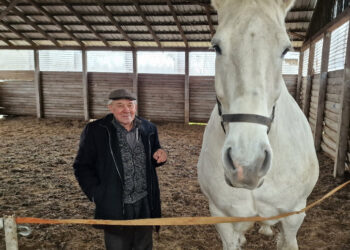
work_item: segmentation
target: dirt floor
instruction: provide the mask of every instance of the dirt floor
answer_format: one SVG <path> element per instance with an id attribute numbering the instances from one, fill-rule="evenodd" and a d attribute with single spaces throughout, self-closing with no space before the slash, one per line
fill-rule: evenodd
<path id="1" fill-rule="evenodd" d="M 19 217 L 60 218 L 92 218 L 94 206 L 88 200 L 81 191 L 73 175 L 72 165 L 78 146 L 80 133 L 86 123 L 80 121 L 49 119 L 38 120 L 34 118 L 22 117 L 14 117 L 0 120 L 0 216 L 14 214 Z M 173 124 L 158 124 L 162 146 L 169 152 L 169 161 L 158 172 L 160 181 L 163 217 L 185 216 L 209 216 L 207 200 L 201 193 L 197 180 L 196 165 L 200 149 L 204 126 Z M 297 235 L 300 248 L 309 250 L 320 249 L 350 249 L 350 185 L 308 212 L 305 220 Z M 21 249 L 103 249 L 103 239 L 101 231 L 94 229 L 90 226 L 76 225 L 30 225 L 34 232 L 28 237 L 19 236 L 19 245 Z M 171 227 L 165 226 L 161 228 L 159 237 L 154 235 L 154 249 L 221 249 L 221 243 L 215 230 L 214 226 L 183 226 Z M 323 154 L 320 154 L 320 177 L 317 185 L 309 199 L 309 203 L 318 199 L 339 184 L 332 176 L 333 162 Z M 257 233 L 259 227 L 254 227 L 247 236 L 247 243 L 243 249 L 276 249 L 276 237 L 263 236 Z M 5 249 L 3 230 L 0 230 L 0 249 Z"/>

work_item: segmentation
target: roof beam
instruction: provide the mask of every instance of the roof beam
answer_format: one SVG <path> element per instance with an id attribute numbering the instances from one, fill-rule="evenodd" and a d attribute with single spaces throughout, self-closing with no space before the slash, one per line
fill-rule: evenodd
<path id="1" fill-rule="evenodd" d="M 102 41 L 105 46 L 110 47 L 110 46 L 105 38 L 103 38 L 100 34 L 96 32 L 88 22 L 84 20 L 82 16 L 77 12 L 75 10 L 70 3 L 69 3 L 65 0 L 60 0 L 64 3 L 65 7 L 67 7 L 80 21 L 82 23 L 100 40 Z"/>
<path id="2" fill-rule="evenodd" d="M 208 5 L 204 6 L 204 7 L 206 11 L 206 14 L 208 22 L 209 28 L 211 33 L 211 37 L 213 37 L 215 33 L 215 31 L 211 17 L 210 10 Z"/>
<path id="3" fill-rule="evenodd" d="M 296 37 L 302 39 L 304 41 L 305 40 L 305 36 L 292 31 L 287 31 L 288 33 L 289 34 L 293 36 L 294 37 Z"/>
<path id="4" fill-rule="evenodd" d="M 48 12 L 42 7 L 33 0 L 25 0 L 28 2 L 34 6 L 34 7 L 40 11 L 49 19 L 64 32 L 69 36 L 81 46 L 84 47 L 84 44 L 77 38 L 66 28 L 62 25 Z"/>
<path id="5" fill-rule="evenodd" d="M 20 0 L 15 0 L 13 1 L 7 6 L 5 10 L 3 10 L 0 14 L 0 20 L 1 20 L 8 14 L 11 9 L 13 9 Z"/>
<path id="6" fill-rule="evenodd" d="M 134 43 L 124 30 L 122 28 L 119 24 L 115 19 L 112 14 L 105 6 L 102 2 L 98 1 L 99 6 L 105 14 L 109 19 L 113 25 L 117 28 L 119 32 L 130 45 L 131 47 L 135 48 L 135 44 Z"/>
<path id="7" fill-rule="evenodd" d="M 21 33 L 19 32 L 11 26 L 4 22 L 0 20 L 0 24 L 7 28 L 8 29 L 19 37 L 21 38 L 34 47 L 38 46 L 31 40 L 25 36 Z"/>
<path id="8" fill-rule="evenodd" d="M 167 0 L 167 4 L 171 12 L 178 29 L 181 35 L 184 42 L 186 48 L 188 48 L 188 42 L 184 32 L 178 19 L 176 14 L 175 9 L 171 2 L 171 0 Z"/>
<path id="9" fill-rule="evenodd" d="M 12 11 L 13 12 L 26 22 L 28 24 L 32 26 L 38 33 L 42 34 L 45 38 L 49 40 L 53 43 L 58 47 L 60 47 L 60 44 L 53 38 L 48 35 L 39 27 L 32 21 L 28 18 L 22 12 L 15 8 L 13 8 Z M 0 0 L 1 3 L 7 6 L 9 6 L 9 3 L 5 0 Z"/>
<path id="10" fill-rule="evenodd" d="M 138 0 L 132 0 L 133 3 L 137 10 L 139 15 L 140 15 L 143 20 L 144 23 L 147 27 L 149 31 L 153 37 L 153 38 L 157 44 L 160 49 L 162 47 L 159 39 L 152 28 L 150 23 L 147 19 L 141 8 L 139 3 Z"/>
<path id="11" fill-rule="evenodd" d="M 8 46 L 13 47 L 13 44 L 7 39 L 2 36 L 0 36 L 0 40 L 1 40 L 8 45 Z"/>

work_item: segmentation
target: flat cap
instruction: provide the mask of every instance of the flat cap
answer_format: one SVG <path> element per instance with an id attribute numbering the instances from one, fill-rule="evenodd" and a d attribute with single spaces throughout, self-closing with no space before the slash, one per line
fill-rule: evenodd
<path id="1" fill-rule="evenodd" d="M 111 92 L 110 91 L 109 98 L 111 100 L 116 100 L 123 99 L 136 100 L 136 98 L 132 93 L 125 89 L 118 89 Z"/>

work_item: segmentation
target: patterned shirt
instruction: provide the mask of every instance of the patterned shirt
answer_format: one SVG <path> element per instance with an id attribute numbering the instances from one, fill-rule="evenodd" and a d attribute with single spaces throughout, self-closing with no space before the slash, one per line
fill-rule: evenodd
<path id="1" fill-rule="evenodd" d="M 119 145 L 123 167 L 124 173 L 124 191 L 123 195 L 124 203 L 128 204 L 132 204 L 138 201 L 143 198 L 147 195 L 146 168 L 146 157 L 143 143 L 139 134 L 139 121 L 136 117 L 134 121 L 133 127 L 129 132 L 114 118 L 112 122 L 115 128 L 118 137 Z"/>

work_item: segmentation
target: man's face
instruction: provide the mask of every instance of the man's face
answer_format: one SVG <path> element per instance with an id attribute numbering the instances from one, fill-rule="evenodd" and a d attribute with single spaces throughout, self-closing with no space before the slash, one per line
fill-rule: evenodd
<path id="1" fill-rule="evenodd" d="M 136 102 L 131 100 L 125 99 L 118 99 L 120 100 L 115 100 L 109 105 L 108 106 L 109 109 L 113 114 L 116 119 L 121 125 L 125 127 L 129 127 L 132 123 L 135 118 L 135 115 L 137 107 Z"/>

